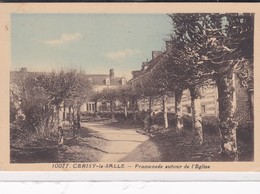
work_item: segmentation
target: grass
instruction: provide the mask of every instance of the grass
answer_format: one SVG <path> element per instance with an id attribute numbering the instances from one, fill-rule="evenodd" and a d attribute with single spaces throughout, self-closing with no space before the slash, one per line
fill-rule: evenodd
<path id="1" fill-rule="evenodd" d="M 135 150 L 123 159 L 121 161 L 136 162 L 134 161 L 143 162 L 176 162 L 199 161 L 225 161 L 225 159 L 219 154 L 221 150 L 220 146 L 221 144 L 220 137 L 219 133 L 204 132 L 204 141 L 202 145 L 195 144 L 194 139 L 195 135 L 193 131 L 189 130 L 183 130 L 177 133 L 174 129 L 170 129 L 163 133 L 159 134 L 148 140 L 142 144 L 138 146 Z M 238 145 L 239 161 L 253 161 L 253 145 L 252 141 L 249 141 L 239 134 L 238 133 L 237 142 L 238 140 Z M 114 123 L 114 125 L 122 126 L 127 125 L 122 123 Z M 132 123 L 127 123 L 128 127 Z"/>
<path id="2" fill-rule="evenodd" d="M 225 161 L 225 158 L 220 157 L 220 136 L 217 130 L 212 130 L 208 129 L 204 131 L 204 141 L 202 145 L 198 145 L 194 143 L 194 132 L 190 130 L 184 130 L 177 132 L 172 128 L 169 129 L 152 137 L 143 143 L 121 160 L 123 162 L 177 162 L 200 161 Z M 104 141 L 100 134 L 88 128 L 82 127 L 77 137 L 73 139 L 72 131 L 69 127 L 64 130 L 64 145 L 58 146 L 57 140 L 49 138 L 35 138 L 31 141 L 24 142 L 21 144 L 13 144 L 17 147 L 12 149 L 12 142 L 11 145 L 11 163 L 37 163 L 60 162 L 98 162 L 104 154 L 106 154 L 105 148 L 108 146 L 107 141 Z M 253 161 L 253 132 L 247 127 L 237 129 L 237 134 L 239 161 Z M 142 127 L 142 123 L 129 120 L 122 121 L 104 124 L 107 126 L 119 130 L 129 129 L 141 131 Z"/>
<path id="3" fill-rule="evenodd" d="M 108 126 L 109 126 L 120 129 L 129 129 L 133 128 L 135 129 L 142 128 L 143 126 L 142 122 L 138 121 L 135 121 L 127 119 L 128 120 L 121 120 L 118 122 L 114 122 L 106 124 Z"/>
<path id="4" fill-rule="evenodd" d="M 93 130 L 86 128 L 82 127 L 77 137 L 73 139 L 72 131 L 68 127 L 64 131 L 64 144 L 59 146 L 57 141 L 46 139 L 48 138 L 39 138 L 32 141 L 27 142 L 19 147 L 11 148 L 11 163 L 42 163 L 65 162 L 97 162 L 101 158 L 104 153 L 103 149 L 106 145 L 106 142 L 101 140 L 98 135 Z"/>

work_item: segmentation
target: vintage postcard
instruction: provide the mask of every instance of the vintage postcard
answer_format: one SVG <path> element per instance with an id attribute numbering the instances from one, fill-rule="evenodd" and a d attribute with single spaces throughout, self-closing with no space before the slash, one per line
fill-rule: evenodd
<path id="1" fill-rule="evenodd" d="M 29 4 L 0 4 L 0 16 L 1 68 L 0 77 L 1 81 L 0 132 L 0 171 L 104 171 L 209 172 L 260 172 L 260 154 L 259 107 L 259 52 L 260 4 L 227 4 L 135 3 L 121 3 L 45 4 Z"/>

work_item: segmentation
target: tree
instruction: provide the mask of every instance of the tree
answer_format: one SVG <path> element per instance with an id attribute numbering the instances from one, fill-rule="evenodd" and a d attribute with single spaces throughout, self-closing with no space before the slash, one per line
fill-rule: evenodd
<path id="1" fill-rule="evenodd" d="M 255 119 L 254 118 L 253 100 L 254 98 L 254 80 L 253 65 L 253 61 L 247 60 L 246 62 L 241 65 L 240 66 L 239 68 L 235 70 L 238 78 L 240 82 L 241 86 L 242 85 L 246 91 L 248 95 L 248 100 L 249 112 L 251 120 Z"/>
<path id="2" fill-rule="evenodd" d="M 158 97 L 159 96 L 165 98 L 166 95 L 170 95 L 174 94 L 175 102 L 175 129 L 178 130 L 182 129 L 182 123 L 181 119 L 182 115 L 182 109 L 181 111 L 182 106 L 181 104 L 182 98 L 182 94 L 184 89 L 188 87 L 183 77 L 184 68 L 182 60 L 175 55 L 171 55 L 171 50 L 167 49 L 167 50 L 164 54 L 163 52 L 163 57 L 161 59 L 151 70 L 150 76 L 151 90 L 153 95 Z M 164 108 L 164 120 L 166 121 L 167 120 L 166 115 L 167 117 L 166 107 L 164 103 L 165 110 Z M 167 124 L 165 121 L 165 125 L 167 126 Z M 165 103 L 165 100 L 162 101 Z"/>
<path id="3" fill-rule="evenodd" d="M 104 90 L 92 96 L 92 100 L 93 99 L 96 101 L 104 101 L 109 103 L 110 105 L 110 109 L 111 117 L 113 120 L 114 116 L 114 111 L 115 103 L 118 98 L 118 94 L 116 89 L 104 89 Z"/>
<path id="4" fill-rule="evenodd" d="M 124 114 L 126 119 L 128 116 L 128 105 L 131 100 L 131 87 L 127 85 L 127 86 L 120 88 L 115 92 L 117 92 L 117 96 L 116 94 L 118 100 L 123 104 L 124 108 Z"/>
<path id="5" fill-rule="evenodd" d="M 49 74 L 44 74 L 37 77 L 37 82 L 43 89 L 48 96 L 48 101 L 49 99 L 50 103 L 56 107 L 57 121 L 59 126 L 64 117 L 60 113 L 60 107 L 63 102 L 64 109 L 68 105 L 73 108 L 75 114 L 72 116 L 77 118 L 76 119 L 79 126 L 80 120 L 80 108 L 81 104 L 85 101 L 88 96 L 91 89 L 90 83 L 85 76 L 83 72 L 78 72 L 75 70 L 68 70 L 67 72 L 63 71 L 57 72 L 53 72 Z"/>
<path id="6" fill-rule="evenodd" d="M 202 144 L 203 140 L 202 122 L 201 111 L 201 99 L 200 88 L 203 86 L 212 84 L 210 79 L 212 75 L 211 73 L 205 71 L 205 65 L 198 63 L 198 57 L 196 53 L 192 52 L 193 46 L 190 42 L 183 42 L 177 37 L 172 37 L 171 41 L 168 41 L 167 53 L 168 55 L 165 68 L 168 72 L 169 76 L 168 81 L 170 83 L 174 83 L 175 87 L 168 87 L 172 90 L 175 90 L 175 111 L 177 119 L 177 127 L 175 128 L 180 128 L 181 126 L 179 121 L 181 117 L 182 108 L 181 101 L 183 90 L 189 89 L 191 98 L 191 108 L 192 112 L 193 128 L 195 131 L 196 136 L 195 138 L 197 143 Z M 165 75 L 161 76 L 165 78 Z"/>
<path id="7" fill-rule="evenodd" d="M 154 103 L 159 94 L 156 86 L 153 81 L 152 75 L 146 74 L 148 75 L 144 75 L 141 79 L 142 94 L 141 92 L 141 94 L 143 99 L 148 99 L 149 103 L 149 111 L 148 109 L 149 115 L 149 126 L 153 125 L 154 123 Z"/>
<path id="8" fill-rule="evenodd" d="M 173 96 L 173 92 L 171 91 L 172 85 L 169 88 L 169 81 L 170 81 L 167 76 L 169 75 L 168 72 L 168 70 L 164 67 L 166 66 L 160 66 L 163 64 L 156 64 L 158 65 L 153 68 L 155 69 L 151 69 L 151 72 L 150 72 L 148 84 L 147 84 L 145 85 L 147 89 L 147 85 L 148 85 L 148 90 L 151 95 L 155 97 L 153 98 L 161 98 L 162 100 L 163 113 L 164 123 L 164 127 L 167 129 L 169 125 L 168 124 L 167 105 L 167 99 L 169 96 Z M 165 58 L 167 57 L 165 53 L 161 54 L 165 56 L 162 57 L 162 60 L 159 62 L 165 62 Z"/>
<path id="9" fill-rule="evenodd" d="M 12 107 L 16 107 L 17 103 L 19 104 L 19 112 L 24 115 L 24 124 L 25 128 L 39 135 L 49 135 L 50 129 L 53 129 L 55 121 L 60 125 L 62 120 L 66 118 L 61 115 L 60 106 L 69 107 L 74 107 L 79 128 L 80 115 L 79 110 L 80 105 L 86 98 L 90 89 L 88 81 L 85 77 L 83 72 L 78 72 L 74 70 L 70 70 L 66 72 L 64 71 L 48 73 L 42 73 L 20 72 L 14 77 L 12 77 L 11 99 L 10 103 Z"/>
<path id="10" fill-rule="evenodd" d="M 17 115 L 24 115 L 23 124 L 22 124 L 27 130 L 40 136 L 45 135 L 43 134 L 48 134 L 48 122 L 50 117 L 52 113 L 52 107 L 49 106 L 49 102 L 46 94 L 39 84 L 37 83 L 36 76 L 31 74 L 20 72 L 20 74 L 12 80 L 12 84 L 11 93 L 12 93 L 10 103 L 12 108 L 12 104 L 16 105 L 17 109 Z M 15 118 L 15 121 L 20 120 L 17 118 Z"/>
<path id="11" fill-rule="evenodd" d="M 142 99 L 143 95 L 143 88 L 140 82 L 133 82 L 130 88 L 129 92 L 130 104 L 132 109 L 133 119 L 135 121 L 137 120 L 136 115 L 137 103 L 138 99 Z"/>

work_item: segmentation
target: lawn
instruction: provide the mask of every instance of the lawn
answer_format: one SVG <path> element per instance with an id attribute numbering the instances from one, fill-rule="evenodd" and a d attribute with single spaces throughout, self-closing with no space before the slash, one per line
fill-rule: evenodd
<path id="1" fill-rule="evenodd" d="M 49 138 L 35 138 L 23 143 L 24 144 L 11 142 L 11 151 L 10 151 L 12 163 L 41 163 L 64 162 L 97 162 L 101 158 L 104 153 L 103 149 L 106 145 L 106 142 L 101 140 L 98 133 L 97 135 L 93 130 L 83 127 L 82 126 L 77 137 L 73 139 L 72 131 L 68 126 L 64 131 L 64 145 L 58 145 L 58 142 L 53 139 Z"/>
<path id="2" fill-rule="evenodd" d="M 220 146 L 221 144 L 220 139 L 220 135 L 218 131 L 210 132 L 211 131 L 204 132 L 204 141 L 202 145 L 198 145 L 194 143 L 194 132 L 190 130 L 184 130 L 177 132 L 172 128 L 162 133 L 157 134 L 142 144 L 138 146 L 135 150 L 121 161 L 138 162 L 170 162 L 205 161 L 226 161 L 219 153 L 221 150 Z M 246 139 L 243 133 L 239 129 L 237 135 L 238 143 L 238 147 L 239 161 L 253 161 L 253 144 L 251 139 Z M 130 127 L 131 122 L 123 123 L 115 123 L 112 125 L 125 126 Z M 137 123 L 133 123 L 133 127 L 136 127 Z"/>

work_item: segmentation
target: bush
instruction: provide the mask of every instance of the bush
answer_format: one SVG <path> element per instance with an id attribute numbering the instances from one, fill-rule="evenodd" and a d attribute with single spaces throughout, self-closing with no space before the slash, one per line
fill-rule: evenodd
<path id="1" fill-rule="evenodd" d="M 143 121 L 147 115 L 148 113 L 149 112 L 142 110 L 144 111 L 137 111 L 136 114 L 136 120 L 141 121 Z M 132 116 L 131 118 L 133 118 L 133 113 Z"/>
<path id="2" fill-rule="evenodd" d="M 123 111 L 117 111 L 113 113 L 115 114 L 114 115 L 115 119 L 120 120 L 124 120 L 125 119 L 125 115 Z M 129 115 L 128 114 L 128 116 L 129 116 Z"/>
<path id="3" fill-rule="evenodd" d="M 202 120 L 203 131 L 206 133 L 211 134 L 218 134 L 219 132 L 219 119 L 216 117 L 212 117 L 214 116 L 210 117 L 209 116 L 207 117 L 203 117 Z"/>
<path id="4" fill-rule="evenodd" d="M 164 123 L 163 112 L 160 112 L 156 114 L 154 118 L 154 124 L 160 125 L 164 125 Z M 175 114 L 173 113 L 167 113 L 168 122 L 169 126 L 174 126 L 175 120 Z"/>
<path id="5" fill-rule="evenodd" d="M 83 112 L 82 114 L 81 112 L 81 117 L 93 117 L 94 115 L 94 113 L 90 112 Z"/>
<path id="6" fill-rule="evenodd" d="M 99 112 L 98 115 L 102 118 L 111 118 L 112 117 L 112 113 L 109 111 L 101 111 L 103 112 Z"/>
<path id="7" fill-rule="evenodd" d="M 237 138 L 242 141 L 246 143 L 250 143 L 250 144 L 254 142 L 254 125 L 253 121 L 250 121 L 246 122 L 242 122 L 238 124 L 237 131 Z"/>
<path id="8" fill-rule="evenodd" d="M 20 135 L 22 130 L 21 130 L 20 126 L 16 125 L 11 123 L 10 126 L 10 140 L 13 141 L 11 140 L 16 140 L 19 136 Z"/>
<path id="9" fill-rule="evenodd" d="M 193 123 L 192 116 L 188 115 L 184 115 L 182 118 L 183 124 L 183 128 L 187 130 L 192 130 L 193 128 Z"/>

